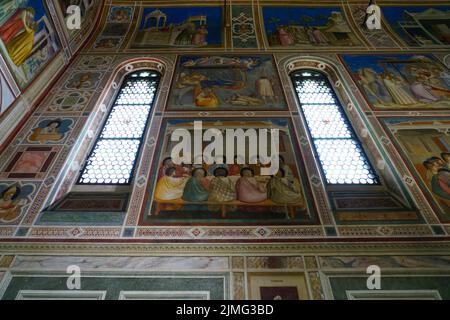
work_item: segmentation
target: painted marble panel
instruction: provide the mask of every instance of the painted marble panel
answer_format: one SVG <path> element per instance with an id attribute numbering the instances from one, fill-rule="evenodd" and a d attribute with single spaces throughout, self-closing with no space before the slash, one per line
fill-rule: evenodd
<path id="1" fill-rule="evenodd" d="M 199 7 L 191 6 L 187 7 L 144 8 L 139 24 L 139 27 L 136 33 L 131 48 L 175 47 L 188 48 L 208 47 L 209 48 L 222 47 L 223 40 L 222 15 L 222 7 Z"/>
<path id="2" fill-rule="evenodd" d="M 430 55 L 394 54 L 387 55 L 341 55 L 342 61 L 346 64 L 347 68 L 365 96 L 367 101 L 371 104 L 373 108 L 382 110 L 391 109 L 395 110 L 402 109 L 442 109 L 450 107 L 450 71 Z"/>
<path id="3" fill-rule="evenodd" d="M 382 6 L 383 15 L 391 27 L 406 44 L 413 47 L 442 46 L 446 46 L 450 45 L 450 6 L 400 6 L 398 7 Z"/>
<path id="4" fill-rule="evenodd" d="M 59 40 L 50 16 L 43 0 L 36 1 L 22 0 L 14 1 L 0 1 L 0 52 L 7 62 L 20 87 L 26 87 L 52 59 L 60 49 Z"/>
<path id="5" fill-rule="evenodd" d="M 274 110 L 286 109 L 286 103 L 273 59 L 271 55 L 237 56 L 219 55 L 221 56 L 180 56 L 178 63 L 178 67 L 170 95 L 168 110 L 195 110 L 214 109 L 237 110 Z"/>
<path id="6" fill-rule="evenodd" d="M 196 222 L 212 224 L 233 223 L 256 223 L 267 222 L 289 224 L 316 223 L 316 219 L 310 202 L 312 198 L 309 187 L 304 179 L 305 175 L 298 146 L 293 140 L 292 124 L 287 119 L 273 120 L 264 119 L 251 121 L 247 119 L 227 119 L 221 120 L 203 119 L 202 126 L 204 131 L 211 128 L 219 128 L 225 135 L 225 129 L 279 129 L 280 171 L 274 176 L 261 176 L 261 169 L 270 165 L 263 165 L 259 158 L 249 160 L 248 153 L 244 159 L 234 156 L 234 164 L 205 164 L 205 158 L 201 158 L 202 164 L 185 165 L 175 165 L 171 156 L 172 151 L 177 142 L 170 141 L 171 133 L 177 128 L 189 130 L 193 137 L 193 120 L 168 120 L 164 123 L 156 157 L 153 162 L 152 174 L 149 178 L 143 224 L 159 224 L 163 223 L 182 224 Z M 224 139 L 223 154 L 226 154 L 227 144 Z M 214 154 L 216 159 L 222 159 L 224 155 Z M 202 148 L 206 148 L 210 144 L 204 141 Z"/>
<path id="7" fill-rule="evenodd" d="M 263 19 L 267 40 L 270 47 L 286 48 L 307 47 L 348 47 L 361 46 L 362 44 L 350 26 L 342 9 L 338 7 L 317 7 L 267 6 L 262 8 Z"/>
<path id="8" fill-rule="evenodd" d="M 446 134 L 450 127 L 450 119 L 438 119 L 426 118 L 422 119 L 404 118 L 398 119 L 386 119 L 385 122 L 398 142 L 399 148 L 404 152 L 408 162 L 417 175 L 423 187 L 433 199 L 439 209 L 437 211 L 442 221 L 450 221 L 450 137 Z"/>

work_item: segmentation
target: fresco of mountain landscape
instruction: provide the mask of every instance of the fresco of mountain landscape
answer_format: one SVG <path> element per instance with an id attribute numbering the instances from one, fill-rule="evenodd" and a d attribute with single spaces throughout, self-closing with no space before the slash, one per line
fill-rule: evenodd
<path id="1" fill-rule="evenodd" d="M 303 47 L 307 46 L 318 47 L 328 46 L 339 47 L 346 47 L 361 46 L 360 41 L 353 31 L 348 23 L 342 10 L 338 7 L 329 7 L 325 8 L 313 7 L 270 7 L 262 7 L 265 30 L 268 42 L 271 47 Z"/>
<path id="2" fill-rule="evenodd" d="M 407 158 L 430 193 L 440 208 L 441 215 L 441 219 L 446 222 L 450 221 L 450 138 L 446 133 L 450 125 L 450 119 L 427 119 L 400 118 L 396 119 L 387 119 L 385 122 L 405 153 Z"/>
<path id="3" fill-rule="evenodd" d="M 222 46 L 222 8 L 218 7 L 188 7 L 184 8 L 179 7 L 175 8 L 145 8 L 136 34 L 131 48 L 171 47 L 183 47 L 187 48 L 198 47 L 204 47 L 213 48 Z"/>
<path id="4" fill-rule="evenodd" d="M 156 157 L 147 189 L 147 202 L 143 220 L 144 224 L 201 222 L 217 224 L 235 222 L 261 223 L 269 221 L 275 223 L 291 223 L 314 222 L 315 216 L 308 199 L 311 199 L 310 190 L 303 179 L 304 171 L 298 145 L 293 143 L 292 136 L 293 132 L 291 122 L 285 119 L 273 120 L 263 119 L 251 121 L 247 119 L 225 119 L 218 121 L 210 119 L 201 119 L 203 131 L 213 128 L 223 131 L 227 129 L 280 129 L 279 148 L 280 156 L 279 171 L 273 176 L 261 175 L 262 167 L 270 167 L 270 163 L 265 165 L 261 155 L 249 160 L 248 152 L 245 156 L 235 155 L 233 164 L 221 163 L 206 164 L 206 153 L 199 159 L 191 159 L 192 164 L 201 160 L 200 164 L 187 165 L 187 164 L 176 165 L 171 157 L 172 148 L 179 142 L 170 141 L 171 133 L 176 129 L 185 129 L 194 134 L 194 120 L 169 120 L 164 123 Z M 224 138 L 223 154 L 227 154 L 227 144 Z M 224 155 L 214 154 L 215 159 L 224 159 Z M 211 143 L 203 142 L 203 149 Z"/>
<path id="5" fill-rule="evenodd" d="M 406 44 L 416 47 L 427 46 L 446 45 L 450 45 L 450 7 L 446 6 L 426 7 L 422 6 L 412 7 L 397 7 L 383 6 L 382 9 L 384 16 L 392 28 Z"/>
<path id="6" fill-rule="evenodd" d="M 220 55 L 222 56 L 180 56 L 177 70 L 169 101 L 169 109 L 173 110 L 200 109 L 227 109 L 236 110 L 285 109 L 286 106 L 277 72 L 271 55 L 263 55 L 245 56 L 241 55 L 231 56 Z"/>
<path id="7" fill-rule="evenodd" d="M 15 1 L 0 1 L 0 52 L 7 62 L 18 83 L 22 88 L 27 86 L 30 82 L 51 60 L 59 50 L 59 44 L 56 32 L 48 13 L 43 0 L 36 1 L 20 0 Z"/>
<path id="8" fill-rule="evenodd" d="M 392 54 L 388 55 L 342 55 L 341 58 L 364 94 L 369 103 L 376 109 L 439 109 L 450 108 L 450 71 L 444 66 L 435 60 L 429 55 Z"/>

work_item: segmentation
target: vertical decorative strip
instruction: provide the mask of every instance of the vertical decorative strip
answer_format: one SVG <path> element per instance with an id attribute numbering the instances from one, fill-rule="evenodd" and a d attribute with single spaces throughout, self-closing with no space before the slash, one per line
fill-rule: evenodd
<path id="1" fill-rule="evenodd" d="M 233 48 L 257 48 L 258 46 L 255 29 L 252 7 L 250 6 L 232 6 L 232 32 Z"/>

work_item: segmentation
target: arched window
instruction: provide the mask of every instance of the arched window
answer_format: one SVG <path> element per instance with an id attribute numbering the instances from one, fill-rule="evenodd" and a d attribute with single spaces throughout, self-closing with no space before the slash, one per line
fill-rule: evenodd
<path id="1" fill-rule="evenodd" d="M 310 135 L 313 141 L 315 151 L 319 160 L 325 177 L 328 184 L 337 185 L 374 185 L 380 182 L 367 157 L 337 97 L 327 76 L 315 70 L 299 70 L 291 74 L 298 98 L 301 110 L 307 123 Z"/>
<path id="2" fill-rule="evenodd" d="M 159 73 L 150 70 L 134 72 L 126 76 L 94 146 L 87 159 L 78 180 L 78 184 L 85 185 L 126 185 L 131 183 L 137 159 L 153 106 L 158 85 L 161 77 Z"/>

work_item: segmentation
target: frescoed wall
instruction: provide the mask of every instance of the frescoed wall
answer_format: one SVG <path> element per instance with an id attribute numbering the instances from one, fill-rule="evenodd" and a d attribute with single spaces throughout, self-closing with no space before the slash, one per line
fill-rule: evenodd
<path id="1" fill-rule="evenodd" d="M 292 125 L 286 120 L 274 120 L 246 121 L 242 119 L 213 121 L 209 119 L 202 122 L 204 131 L 211 128 L 244 129 L 253 128 L 257 130 L 278 128 L 280 132 L 280 142 L 279 151 L 282 160 L 276 174 L 272 176 L 262 175 L 261 168 L 270 167 L 260 156 L 250 159 L 248 154 L 238 156 L 236 147 L 234 164 L 207 164 L 208 156 L 204 153 L 201 165 L 175 165 L 170 152 L 177 143 L 170 140 L 170 133 L 179 128 L 187 129 L 193 133 L 194 126 L 192 121 L 174 120 L 166 123 L 164 137 L 159 148 L 161 151 L 155 164 L 149 185 L 147 207 L 143 220 L 149 224 L 164 222 L 190 223 L 194 221 L 214 223 L 257 223 L 264 221 L 291 223 L 307 220 L 312 221 L 313 210 L 308 203 L 309 187 L 305 184 L 302 164 L 298 154 L 298 147 L 292 141 Z M 213 154 L 217 158 L 222 158 L 227 154 L 229 146 L 224 137 L 223 154 Z M 210 143 L 203 142 L 203 149 Z M 247 141 L 248 145 L 256 141 Z"/>
<path id="2" fill-rule="evenodd" d="M 222 20 L 222 7 L 203 7 L 167 8 L 144 8 L 139 26 L 134 39 L 132 47 L 137 48 L 168 47 L 193 48 L 198 47 L 206 47 L 213 48 L 222 46 L 223 37 Z"/>
<path id="3" fill-rule="evenodd" d="M 239 109 L 256 110 L 261 109 L 278 110 L 286 108 L 284 98 L 280 91 L 280 83 L 272 57 L 268 55 L 248 56 L 183 56 L 179 58 L 177 75 L 173 85 L 168 110 L 205 109 Z"/>
<path id="4" fill-rule="evenodd" d="M 345 47 L 360 46 L 361 43 L 349 24 L 342 9 L 338 7 L 268 7 L 262 7 L 265 32 L 269 46 L 274 47 L 292 48 L 299 47 Z"/>
<path id="5" fill-rule="evenodd" d="M 450 124 L 448 119 L 439 119 L 435 118 L 425 119 L 401 119 L 389 119 L 385 121 L 388 128 L 398 141 L 400 147 L 406 156 L 407 161 L 413 166 L 414 170 L 424 186 L 432 196 L 439 208 L 440 216 L 443 221 L 450 221 L 450 193 L 448 176 L 450 176 L 449 164 L 450 160 L 450 137 L 445 133 Z"/>
<path id="6" fill-rule="evenodd" d="M 342 59 L 368 100 L 375 109 L 446 109 L 450 107 L 450 74 L 449 70 L 430 55 L 403 55 L 393 54 L 391 55 L 343 55 Z"/>
<path id="7" fill-rule="evenodd" d="M 52 59 L 60 49 L 59 40 L 55 28 L 44 1 L 2 1 L 0 5 L 0 51 L 2 55 L 7 62 L 14 76 L 19 84 L 22 88 L 26 87 Z"/>
<path id="8" fill-rule="evenodd" d="M 15 12 L 23 12 L 26 24 L 12 23 L 8 47 L 1 40 L 7 33 L 0 33 L 1 96 L 0 123 L 0 299 L 53 298 L 83 297 L 83 292 L 67 292 L 59 275 L 50 278 L 48 269 L 64 275 L 68 265 L 79 265 L 87 277 L 86 290 L 101 292 L 89 298 L 128 299 L 172 298 L 177 299 L 278 299 L 449 298 L 446 283 L 450 269 L 450 206 L 447 162 L 450 158 L 450 90 L 446 25 L 447 6 L 444 0 L 401 2 L 378 0 L 383 12 L 382 30 L 372 31 L 363 28 L 366 3 L 351 1 L 227 1 L 153 1 L 111 0 L 89 8 L 91 1 L 0 1 L 1 28 L 5 29 Z M 77 185 L 80 174 L 124 78 L 129 73 L 146 69 L 162 74 L 129 186 Z M 173 165 L 170 135 L 177 127 L 192 130 L 193 121 L 203 121 L 203 127 L 221 130 L 252 127 L 280 129 L 281 170 L 273 176 L 261 176 L 262 163 Z M 308 125 L 327 140 L 329 132 L 345 132 L 335 120 L 343 115 L 380 181 L 379 185 L 328 185 Z M 290 75 L 304 69 L 318 71 L 328 77 L 335 99 L 331 114 L 314 113 L 317 117 L 305 118 Z M 74 2 L 85 6 L 80 32 L 66 33 L 62 8 Z M 366 267 L 373 264 L 390 270 L 382 291 L 365 291 Z M 351 170 L 353 165 L 335 144 L 323 152 L 335 156 L 325 164 L 333 170 Z M 54 50 L 51 56 L 44 40 L 47 31 L 44 16 L 48 18 L 55 34 Z M 117 119 L 115 133 L 134 121 L 125 111 Z M 311 98 L 311 105 L 326 103 L 329 92 Z M 112 171 L 124 163 L 104 164 Z M 307 90 L 318 90 L 312 80 Z M 20 68 L 13 64 L 25 58 Z"/>
<path id="9" fill-rule="evenodd" d="M 446 46 L 450 45 L 450 6 L 418 6 L 414 7 L 410 6 L 384 6 L 383 13 L 385 18 L 391 27 L 406 44 L 412 47 Z"/>

